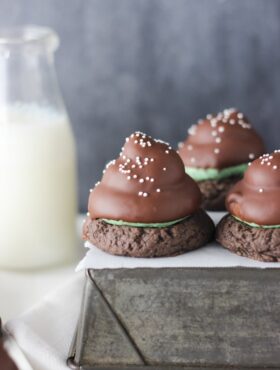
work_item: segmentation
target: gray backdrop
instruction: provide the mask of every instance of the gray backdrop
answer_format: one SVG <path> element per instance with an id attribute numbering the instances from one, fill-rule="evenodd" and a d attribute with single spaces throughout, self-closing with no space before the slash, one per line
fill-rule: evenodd
<path id="1" fill-rule="evenodd" d="M 185 137 L 189 125 L 209 112 L 215 112 L 226 107 L 235 106 L 245 111 L 265 138 L 270 150 L 279 146 L 280 88 L 280 0 L 0 0 L 1 25 L 16 25 L 24 23 L 34 23 L 53 27 L 61 37 L 61 46 L 57 54 L 57 64 L 59 79 L 72 122 L 78 148 L 81 210 L 85 210 L 89 189 L 97 180 L 106 161 L 117 155 L 125 137 L 136 128 L 175 144 Z"/>

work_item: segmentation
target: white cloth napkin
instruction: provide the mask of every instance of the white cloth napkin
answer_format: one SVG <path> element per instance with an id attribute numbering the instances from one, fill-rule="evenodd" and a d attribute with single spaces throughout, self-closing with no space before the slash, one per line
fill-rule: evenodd
<path id="1" fill-rule="evenodd" d="M 74 333 L 79 314 L 84 281 L 84 274 L 80 273 L 75 275 L 71 281 L 43 299 L 40 303 L 21 316 L 8 322 L 5 327 L 7 331 L 11 334 L 24 354 L 34 370 L 70 370 L 66 365 L 66 361 L 68 353 Z"/>
<path id="2" fill-rule="evenodd" d="M 176 267 L 219 268 L 243 267 L 254 268 L 280 268 L 280 263 L 275 263 L 259 262 L 243 257 L 241 257 L 225 249 L 216 243 L 212 243 L 197 250 L 173 257 L 155 258 L 137 258 L 114 256 L 107 254 L 88 242 L 86 242 L 85 247 L 89 249 L 84 259 L 77 266 L 76 271 L 79 271 L 90 268 L 98 269 L 109 268 L 113 269 L 122 268 L 167 268 Z M 216 224 L 226 214 L 223 212 L 209 212 L 210 216 Z"/>

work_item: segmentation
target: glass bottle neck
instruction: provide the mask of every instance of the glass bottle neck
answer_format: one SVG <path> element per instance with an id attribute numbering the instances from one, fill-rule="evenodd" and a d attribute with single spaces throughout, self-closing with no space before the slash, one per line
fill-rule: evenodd
<path id="1" fill-rule="evenodd" d="M 15 104 L 31 104 L 51 108 L 57 111 L 64 111 L 64 106 L 58 84 L 54 63 L 54 51 L 58 44 L 58 37 L 50 30 L 42 28 L 27 27 L 27 28 L 13 30 L 11 38 L 3 38 L 0 29 L 0 107 L 11 106 Z"/>

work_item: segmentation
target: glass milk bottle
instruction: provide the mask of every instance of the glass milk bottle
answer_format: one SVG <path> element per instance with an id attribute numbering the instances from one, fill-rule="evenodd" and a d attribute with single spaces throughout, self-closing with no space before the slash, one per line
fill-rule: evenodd
<path id="1" fill-rule="evenodd" d="M 50 29 L 33 26 L 0 30 L 0 268 L 25 269 L 39 268 L 64 263 L 73 259 L 76 245 L 75 221 L 76 211 L 76 178 L 75 147 L 69 121 L 59 89 L 54 66 L 54 52 L 60 43 L 57 35 Z"/>

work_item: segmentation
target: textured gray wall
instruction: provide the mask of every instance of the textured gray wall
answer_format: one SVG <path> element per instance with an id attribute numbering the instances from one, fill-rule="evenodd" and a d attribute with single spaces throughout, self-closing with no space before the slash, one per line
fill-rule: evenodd
<path id="1" fill-rule="evenodd" d="M 117 155 L 125 136 L 137 128 L 175 144 L 185 137 L 189 125 L 207 112 L 216 111 L 229 106 L 235 106 L 245 111 L 265 138 L 270 149 L 279 147 L 280 87 L 280 0 L 274 0 L 0 0 L 1 25 L 16 25 L 24 23 L 32 23 L 52 26 L 61 36 L 61 47 L 57 54 L 57 68 L 65 100 L 71 117 L 78 146 L 81 210 L 86 208 L 89 187 L 96 182 L 106 161 Z"/>

